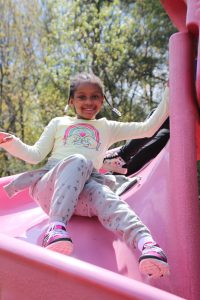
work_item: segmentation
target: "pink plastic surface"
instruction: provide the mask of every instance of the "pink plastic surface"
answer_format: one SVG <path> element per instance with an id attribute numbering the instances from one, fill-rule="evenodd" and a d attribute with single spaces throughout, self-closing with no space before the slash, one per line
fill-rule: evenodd
<path id="1" fill-rule="evenodd" d="M 200 37 L 200 29 L 199 31 L 200 25 L 200 0 L 160 0 L 164 8 L 168 14 L 172 22 L 175 26 L 181 32 L 188 32 L 191 34 L 193 42 L 193 46 L 197 54 L 196 79 L 195 82 L 196 87 L 197 101 L 200 108 Z M 198 143 L 200 143 L 199 141 L 198 139 Z"/>
<path id="2" fill-rule="evenodd" d="M 1 234 L 0 245 L 0 275 L 1 299 L 78 299 L 178 299 L 175 295 L 169 294 L 164 291 L 183 296 L 186 295 L 179 286 L 178 278 L 182 278 L 182 274 L 176 266 L 176 254 L 171 253 L 171 238 L 168 231 L 168 224 L 172 222 L 169 213 L 169 154 L 167 148 L 146 168 L 141 173 L 141 181 L 127 193 L 123 197 L 136 211 L 151 229 L 155 237 L 169 255 L 169 262 L 171 266 L 171 277 L 157 280 L 148 279 L 140 275 L 138 271 L 138 251 L 133 252 L 117 237 L 103 228 L 96 218 L 73 217 L 69 225 L 75 247 L 72 257 L 66 257 L 36 245 L 40 245 L 42 237 L 47 225 L 47 217 L 42 211 L 30 198 L 27 191 L 18 194 L 13 199 L 8 199 L 2 187 L 6 182 L 11 181 L 10 177 L 0 179 L 0 194 L 1 198 L 0 205 L 1 212 L 0 221 Z M 188 282 L 186 289 L 191 289 Z M 188 263 L 184 259 L 184 264 Z"/>
<path id="3" fill-rule="evenodd" d="M 189 31 L 190 32 L 192 33 L 195 38 L 196 45 L 193 46 L 196 46 L 197 44 L 197 58 L 196 85 L 197 96 L 199 107 L 200 105 L 200 38 L 199 40 L 200 34 L 200 0 L 189 0 L 191 1 L 187 1 L 187 13 L 186 24 Z"/>
<path id="4" fill-rule="evenodd" d="M 154 280 L 143 277 L 138 271 L 138 251 L 132 252 L 120 239 L 104 229 L 96 218 L 72 217 L 69 227 L 76 248 L 71 258 L 42 248 L 41 241 L 47 225 L 47 218 L 41 210 L 30 198 L 26 190 L 9 200 L 2 188 L 12 177 L 0 178 L 0 295 L 2 300 L 49 299 L 71 299 L 75 300 L 90 299 L 116 299 L 156 299 L 183 299 L 200 300 L 199 270 L 200 266 L 200 228 L 197 183 L 196 158 L 200 158 L 199 145 L 200 136 L 198 106 L 195 102 L 195 83 L 199 100 L 200 83 L 199 79 L 200 69 L 199 50 L 198 55 L 196 83 L 194 76 L 194 66 L 195 48 L 199 49 L 198 44 L 199 22 L 199 1 L 163 0 L 162 3 L 173 22 L 181 32 L 172 36 L 170 40 L 170 57 L 169 62 L 170 76 L 170 113 L 171 131 L 170 144 L 145 168 L 139 174 L 142 180 L 122 197 L 138 214 L 144 222 L 151 230 L 155 239 L 166 252 L 171 269 L 171 275 L 167 278 Z"/>
<path id="5" fill-rule="evenodd" d="M 168 14 L 174 25 L 179 31 L 187 31 L 186 24 L 186 20 L 187 6 L 186 1 L 182 0 L 160 0 L 164 8 Z"/>

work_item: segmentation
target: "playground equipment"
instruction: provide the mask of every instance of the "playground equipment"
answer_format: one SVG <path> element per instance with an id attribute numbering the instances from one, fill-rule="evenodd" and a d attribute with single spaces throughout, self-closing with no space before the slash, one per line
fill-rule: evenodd
<path id="1" fill-rule="evenodd" d="M 0 276 L 1 296 L 2 300 L 19 299 L 113 299 L 180 299 L 174 295 L 183 288 L 175 285 L 175 280 L 182 275 L 178 273 L 175 264 L 177 253 L 168 253 L 171 267 L 171 277 L 154 280 L 143 277 L 138 270 L 138 263 L 139 251 L 133 252 L 119 239 L 102 227 L 96 218 L 73 217 L 69 224 L 69 229 L 72 235 L 75 248 L 73 254 L 70 258 L 35 245 L 41 245 L 42 237 L 47 225 L 47 217 L 42 211 L 31 199 L 26 190 L 9 199 L 2 187 L 13 178 L 10 177 L 0 179 L 0 191 L 1 199 L 0 206 L 1 212 L 0 221 L 1 227 L 0 252 Z M 150 227 L 154 235 L 164 249 L 168 252 L 171 247 L 171 237 L 168 228 L 171 224 L 169 201 L 169 145 L 146 168 L 140 172 L 141 179 L 132 189 L 125 193 L 123 197 Z"/>
<path id="2" fill-rule="evenodd" d="M 72 235 L 75 247 L 73 255 L 69 257 L 44 249 L 40 245 L 47 223 L 47 218 L 40 208 L 32 201 L 26 189 L 9 200 L 3 188 L 13 177 L 0 178 L 0 225 L 1 230 L 0 239 L 0 294 L 2 300 L 49 299 L 72 299 L 76 300 L 89 299 L 121 300 L 127 299 L 158 300 L 183 299 L 200 300 L 199 274 L 200 264 L 199 250 L 200 246 L 199 232 L 200 226 L 196 166 L 197 157 L 200 158 L 199 145 L 199 133 L 200 75 L 198 42 L 200 1 L 167 0 L 169 1 L 160 1 L 179 31 L 170 38 L 169 48 L 170 94 L 170 110 L 171 132 L 170 142 L 153 161 L 139 172 L 140 181 L 122 196 L 136 212 L 151 230 L 155 238 L 166 252 L 172 272 L 169 277 L 155 280 L 143 277 L 138 270 L 138 252 L 133 253 L 123 242 L 104 229 L 96 218 L 73 217 L 69 224 L 69 229 Z M 195 77 L 195 62 L 197 54 L 197 73 Z"/>

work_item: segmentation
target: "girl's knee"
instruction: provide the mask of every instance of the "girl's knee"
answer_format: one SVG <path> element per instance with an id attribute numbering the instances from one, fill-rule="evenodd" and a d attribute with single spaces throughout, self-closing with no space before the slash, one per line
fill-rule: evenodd
<path id="1" fill-rule="evenodd" d="M 92 161 L 91 161 L 86 158 L 81 154 L 73 154 L 68 157 L 64 159 L 63 159 L 62 163 L 67 164 L 71 162 L 74 164 L 81 165 L 81 166 L 93 168 L 93 166 Z"/>
<path id="2" fill-rule="evenodd" d="M 85 158 L 86 157 L 81 154 L 73 154 L 75 155 L 71 155 L 75 157 L 73 158 L 79 163 L 87 165 L 91 163 L 91 161 Z"/>
<path id="3" fill-rule="evenodd" d="M 72 175 L 76 173 L 73 172 L 78 172 L 78 176 L 83 176 L 86 180 L 89 179 L 90 176 L 93 170 L 93 165 L 92 161 L 89 160 L 84 157 L 83 155 L 79 154 L 74 154 L 76 155 L 72 155 L 61 161 L 59 165 L 57 170 L 58 172 L 62 171 L 63 172 L 67 172 L 68 176 L 69 175 L 71 171 Z"/>

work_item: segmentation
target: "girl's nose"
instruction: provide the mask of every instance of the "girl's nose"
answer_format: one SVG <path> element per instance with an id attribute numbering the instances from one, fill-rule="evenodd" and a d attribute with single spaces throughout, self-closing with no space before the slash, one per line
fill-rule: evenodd
<path id="1" fill-rule="evenodd" d="M 92 103 L 93 101 L 92 102 L 92 97 L 86 97 L 86 98 L 85 102 L 88 103 Z"/>

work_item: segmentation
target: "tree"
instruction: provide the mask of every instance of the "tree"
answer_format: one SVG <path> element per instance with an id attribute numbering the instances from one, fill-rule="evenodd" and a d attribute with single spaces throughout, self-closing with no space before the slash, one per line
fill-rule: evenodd
<path id="1" fill-rule="evenodd" d="M 32 1 L 31 6 L 28 1 L 15 1 L 9 0 L 0 2 L 0 32 L 1 30 L 0 41 L 0 114 L 1 112 L 0 127 L 6 131 L 11 132 L 25 140 L 27 136 L 27 126 L 25 126 L 30 118 L 33 106 L 32 104 L 33 92 L 38 79 L 36 58 L 34 54 L 37 48 L 37 44 L 35 36 L 35 30 L 33 30 L 38 10 L 37 1 Z M 6 174 L 23 168 L 23 162 L 12 163 L 16 160 L 10 160 L 9 167 L 7 171 L 3 164 L 1 164 L 2 173 Z M 8 160 L 9 156 L 3 153 L 1 155 L 2 161 Z"/>
<path id="2" fill-rule="evenodd" d="M 117 105 L 121 110 L 126 120 L 137 120 L 145 116 L 142 113 L 148 103 L 148 109 L 152 108 L 161 92 L 161 87 L 167 78 L 167 53 L 168 38 L 174 29 L 159 2 L 151 3 L 148 1 L 130 1 L 126 2 L 117 0 L 109 1 L 95 0 L 97 1 L 85 1 L 78 0 L 74 1 L 49 1 L 51 8 L 51 20 L 48 32 L 54 47 L 49 63 L 51 63 L 52 71 L 54 75 L 53 83 L 60 82 L 59 74 L 63 77 L 64 69 L 68 71 L 65 73 L 67 79 L 70 75 L 84 70 L 93 72 L 101 77 L 105 83 L 108 97 L 113 105 Z M 105 115 L 109 118 L 113 117 L 108 109 Z M 57 86 L 60 91 L 65 88 Z M 65 58 L 65 60 L 58 53 L 62 54 Z"/>
<path id="3" fill-rule="evenodd" d="M 1 28 L 0 45 L 0 98 L 1 126 L 4 130 L 13 132 L 30 145 L 37 139 L 43 128 L 54 116 L 62 115 L 68 96 L 69 77 L 80 71 L 92 71 L 101 77 L 105 84 L 107 97 L 112 105 L 117 107 L 123 114 L 122 121 L 142 120 L 152 107 L 156 105 L 168 73 L 167 62 L 168 38 L 174 30 L 159 2 L 152 3 L 146 0 L 130 1 L 115 0 L 111 1 L 61 0 L 10 0 L 6 1 L 0 0 Z M 0 167 L 0 174 L 13 173 L 29 166 L 19 164 L 13 159 L 6 172 Z M 104 114 L 109 118 L 113 118 L 111 110 L 107 108 Z M 3 161 L 7 158 L 0 153 Z"/>

